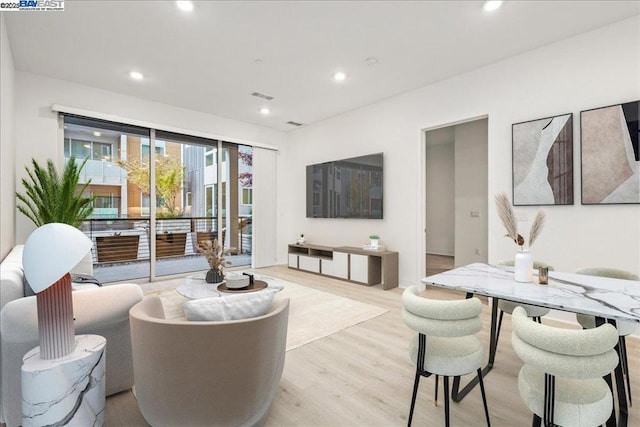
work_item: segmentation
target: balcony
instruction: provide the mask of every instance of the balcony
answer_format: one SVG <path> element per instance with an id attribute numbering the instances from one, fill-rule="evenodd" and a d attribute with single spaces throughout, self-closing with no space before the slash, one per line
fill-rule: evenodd
<path id="1" fill-rule="evenodd" d="M 104 283 L 150 277 L 150 257 L 149 218 L 119 218 L 117 219 L 91 219 L 84 222 L 80 229 L 93 241 L 92 253 L 94 268 L 94 276 Z M 179 274 L 209 269 L 206 259 L 196 249 L 197 242 L 217 238 L 216 225 L 216 219 L 208 217 L 196 217 L 192 218 L 156 219 L 156 275 L 161 276 Z M 252 240 L 251 227 L 251 217 L 242 222 L 246 226 L 238 233 L 236 253 L 225 258 L 235 266 L 250 265 Z M 225 247 L 229 247 L 230 238 L 223 229 L 222 237 L 225 241 Z"/>
<path id="2" fill-rule="evenodd" d="M 116 163 L 105 160 L 88 160 L 81 172 L 80 183 L 83 184 L 91 180 L 91 184 L 104 185 L 123 185 L 126 181 L 126 171 Z M 81 164 L 83 160 L 81 159 L 76 159 L 76 163 Z M 65 158 L 65 162 L 69 162 L 69 157 Z"/>

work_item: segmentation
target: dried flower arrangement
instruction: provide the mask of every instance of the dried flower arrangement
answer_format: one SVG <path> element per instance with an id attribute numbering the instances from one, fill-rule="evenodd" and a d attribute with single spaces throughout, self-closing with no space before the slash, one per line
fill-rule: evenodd
<path id="1" fill-rule="evenodd" d="M 204 255 L 209 263 L 210 269 L 219 271 L 221 275 L 224 275 L 225 266 L 229 266 L 232 265 L 231 261 L 225 261 L 225 255 L 235 248 L 231 248 L 224 250 L 222 246 L 215 238 L 212 243 L 211 239 L 199 242 L 196 247 L 198 251 Z"/>
<path id="2" fill-rule="evenodd" d="M 500 193 L 495 196 L 495 200 L 499 216 L 507 232 L 506 236 L 512 239 L 522 249 L 525 243 L 525 239 L 517 230 L 517 220 L 511 204 L 506 193 Z M 532 224 L 532 225 L 529 235 L 529 247 L 533 246 L 532 245 L 539 235 L 544 224 L 545 216 L 545 212 L 539 209 Z"/>

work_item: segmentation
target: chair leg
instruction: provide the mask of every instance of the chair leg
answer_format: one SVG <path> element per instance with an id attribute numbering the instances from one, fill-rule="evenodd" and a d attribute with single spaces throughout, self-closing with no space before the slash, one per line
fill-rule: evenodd
<path id="1" fill-rule="evenodd" d="M 438 400 L 438 382 L 439 376 L 437 375 L 435 375 L 435 383 L 434 402 L 434 406 L 438 407 L 437 406 Z"/>
<path id="2" fill-rule="evenodd" d="M 482 396 L 487 425 L 489 427 L 491 426 L 488 408 L 486 397 L 481 368 L 478 368 L 477 373 L 478 378 Z"/>
<path id="3" fill-rule="evenodd" d="M 449 407 L 449 377 L 447 376 L 443 376 L 444 382 L 445 407 L 445 426 L 448 427 L 450 426 Z"/>
<path id="4" fill-rule="evenodd" d="M 541 322 L 541 318 L 542 317 L 538 316 L 534 318 L 535 321 L 540 324 L 543 322 Z"/>
<path id="5" fill-rule="evenodd" d="M 621 353 L 621 361 L 623 370 L 624 378 L 626 382 L 629 407 L 632 407 L 632 400 L 630 384 L 629 370 L 628 359 L 625 336 L 620 336 L 619 341 Z"/>
<path id="6" fill-rule="evenodd" d="M 500 312 L 497 329 L 495 343 L 495 347 L 497 350 L 498 344 L 501 328 L 501 326 L 504 314 L 504 311 L 500 310 Z"/>
<path id="7" fill-rule="evenodd" d="M 414 385 L 411 404 L 410 408 L 410 412 L 408 420 L 408 426 L 410 427 L 411 426 L 414 409 L 415 405 L 418 388 L 420 379 L 421 376 L 419 371 L 417 369 L 416 372 L 414 381 Z"/>
<path id="8" fill-rule="evenodd" d="M 532 427 L 541 427 L 541 417 L 535 414 L 533 414 L 533 416 Z"/>

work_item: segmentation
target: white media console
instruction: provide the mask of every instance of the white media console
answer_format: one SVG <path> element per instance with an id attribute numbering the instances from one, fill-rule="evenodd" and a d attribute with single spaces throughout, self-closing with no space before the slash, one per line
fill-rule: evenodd
<path id="1" fill-rule="evenodd" d="M 288 244 L 288 266 L 291 268 L 327 276 L 365 285 L 373 285 L 382 284 L 384 289 L 390 289 L 398 286 L 398 252 L 375 250 L 366 250 L 355 247 L 333 247 L 305 244 Z"/>

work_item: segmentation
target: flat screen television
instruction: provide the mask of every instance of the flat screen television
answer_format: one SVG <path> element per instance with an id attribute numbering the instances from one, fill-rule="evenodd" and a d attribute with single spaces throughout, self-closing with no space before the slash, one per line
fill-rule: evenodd
<path id="1" fill-rule="evenodd" d="M 348 218 L 383 219 L 383 153 L 378 153 L 306 166 L 306 216 L 310 218 Z"/>

